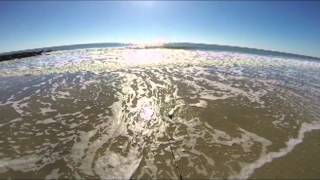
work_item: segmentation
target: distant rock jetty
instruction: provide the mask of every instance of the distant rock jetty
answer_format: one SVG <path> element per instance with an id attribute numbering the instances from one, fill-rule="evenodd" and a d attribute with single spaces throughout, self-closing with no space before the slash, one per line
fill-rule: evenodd
<path id="1" fill-rule="evenodd" d="M 44 49 L 40 50 L 27 51 L 13 52 L 5 54 L 0 54 L 0 62 L 3 61 L 11 60 L 16 59 L 24 58 L 29 57 L 40 55 L 46 52 L 48 52 L 52 51 L 47 49 L 43 50 Z"/>
<path id="2" fill-rule="evenodd" d="M 47 52 L 57 51 L 64 50 L 87 49 L 85 48 L 98 48 L 117 47 L 121 47 L 126 46 L 129 44 L 119 43 L 93 43 L 91 44 L 82 44 L 68 45 L 60 46 L 46 47 L 34 49 L 25 50 L 21 51 L 17 51 L 5 53 L 0 54 L 0 62 L 3 61 L 11 60 L 16 59 L 29 57 L 36 56 L 40 55 Z"/>

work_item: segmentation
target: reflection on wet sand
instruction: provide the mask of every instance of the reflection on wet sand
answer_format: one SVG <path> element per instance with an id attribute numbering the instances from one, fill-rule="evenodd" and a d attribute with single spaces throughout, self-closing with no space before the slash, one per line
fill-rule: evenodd
<path id="1" fill-rule="evenodd" d="M 293 150 L 295 146 L 303 141 L 304 133 L 313 130 L 320 129 L 319 116 L 320 66 L 318 62 L 232 53 L 162 49 L 135 49 L 117 48 L 115 49 L 95 49 L 52 52 L 41 56 L 0 63 L 0 88 L 0 173 L 1 177 L 22 178 L 26 177 L 35 178 L 117 179 L 142 178 L 164 179 L 195 178 L 248 178 L 256 169 L 277 158 L 282 157 Z"/>

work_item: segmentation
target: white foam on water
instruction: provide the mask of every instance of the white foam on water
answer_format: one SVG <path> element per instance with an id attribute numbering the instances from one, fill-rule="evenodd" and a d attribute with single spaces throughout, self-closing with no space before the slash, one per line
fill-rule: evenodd
<path id="1" fill-rule="evenodd" d="M 130 150 L 126 156 L 123 156 L 118 153 L 110 152 L 105 153 L 105 155 L 100 157 L 96 160 L 94 169 L 96 174 L 100 177 L 104 179 L 130 179 L 132 175 L 139 166 L 140 163 L 142 159 L 142 156 L 138 154 L 140 154 L 139 150 L 138 150 L 134 148 L 130 148 Z"/>
<path id="2" fill-rule="evenodd" d="M 56 120 L 52 119 L 53 118 L 49 118 L 41 121 L 37 121 L 36 124 L 45 124 L 56 123 Z"/>
<path id="3" fill-rule="evenodd" d="M 199 100 L 199 102 L 197 103 L 189 104 L 189 106 L 199 107 L 202 108 L 206 108 L 208 104 L 207 102 L 203 100 Z"/>
<path id="4" fill-rule="evenodd" d="M 59 179 L 60 175 L 59 173 L 59 169 L 53 169 L 50 174 L 48 174 L 45 178 L 46 180 Z"/>
<path id="5" fill-rule="evenodd" d="M 286 125 L 284 121 L 286 116 L 285 114 L 282 114 L 274 117 L 276 117 L 276 120 L 275 120 L 271 123 L 277 127 L 282 127 Z"/>
<path id="6" fill-rule="evenodd" d="M 19 117 L 14 119 L 13 119 L 8 122 L 4 123 L 0 123 L 0 127 L 5 126 L 9 124 L 16 123 L 24 120 L 22 119 L 24 118 Z"/>
<path id="7" fill-rule="evenodd" d="M 230 176 L 229 179 L 246 179 L 250 177 L 254 172 L 256 169 L 260 168 L 267 163 L 269 163 L 278 158 L 280 158 L 286 155 L 292 151 L 298 144 L 302 143 L 305 135 L 305 133 L 310 132 L 314 130 L 319 130 L 320 128 L 320 124 L 318 123 L 302 123 L 301 127 L 296 138 L 292 138 L 287 141 L 286 143 L 286 147 L 280 149 L 279 151 L 275 152 L 266 152 L 261 154 L 260 158 L 255 161 L 254 162 L 247 165 L 242 168 L 239 174 Z"/>
<path id="8" fill-rule="evenodd" d="M 88 151 L 90 147 L 90 138 L 93 137 L 96 132 L 96 130 L 91 130 L 93 131 L 85 132 L 79 132 L 80 135 L 77 137 L 81 140 L 80 141 L 75 143 L 72 148 L 71 151 L 70 157 L 73 162 L 77 163 L 81 163 L 79 169 L 81 169 L 83 173 L 85 173 L 89 175 L 94 175 L 94 174 L 91 168 L 92 160 L 93 159 L 92 154 L 87 154 L 86 151 Z"/>
<path id="9" fill-rule="evenodd" d="M 19 158 L 12 159 L 6 158 L 0 160 L 0 172 L 5 172 L 11 169 L 15 171 L 19 171 L 26 172 L 33 170 L 39 169 L 40 168 L 36 166 L 36 162 L 38 162 L 41 158 L 40 156 L 34 155 L 27 155 Z"/>
<path id="10" fill-rule="evenodd" d="M 46 115 L 46 114 L 51 112 L 55 112 L 58 110 L 54 109 L 50 108 L 52 107 L 48 107 L 44 108 L 40 107 L 40 112 L 42 115 Z"/>
<path id="11" fill-rule="evenodd" d="M 72 161 L 76 164 L 80 163 L 79 170 L 80 168 L 81 172 L 91 176 L 95 176 L 95 170 L 93 166 L 95 161 L 95 157 L 98 150 L 111 139 L 116 137 L 122 134 L 126 135 L 126 131 L 124 131 L 123 123 L 121 121 L 121 102 L 116 100 L 110 107 L 112 111 L 113 116 L 109 117 L 110 116 L 101 117 L 107 121 L 98 125 L 92 130 L 88 132 L 78 132 L 81 134 L 77 137 L 81 140 L 75 143 L 72 148 L 71 155 Z M 100 136 L 96 139 L 93 140 L 94 136 L 98 134 L 98 132 L 100 133 Z M 98 131 L 103 129 L 102 133 Z"/>

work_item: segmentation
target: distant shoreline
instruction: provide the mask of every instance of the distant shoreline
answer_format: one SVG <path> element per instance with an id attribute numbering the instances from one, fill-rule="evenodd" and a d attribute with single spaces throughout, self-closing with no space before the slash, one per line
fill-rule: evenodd
<path id="1" fill-rule="evenodd" d="M 297 54 L 284 52 L 252 48 L 233 46 L 222 45 L 210 44 L 194 43 L 182 42 L 177 43 L 167 43 L 160 45 L 148 45 L 141 47 L 135 47 L 135 44 L 115 43 L 100 43 L 80 44 L 48 47 L 17 51 L 8 52 L 4 53 L 0 53 L 0 61 L 6 61 L 15 59 L 19 59 L 28 57 L 37 56 L 47 52 L 57 51 L 64 50 L 71 50 L 89 48 L 96 48 L 119 47 L 129 47 L 146 49 L 155 48 L 181 49 L 195 50 L 222 51 L 235 52 L 239 53 L 254 54 L 266 56 L 271 56 L 303 59 L 310 60 L 315 60 L 320 61 L 320 58 L 311 56 Z"/>

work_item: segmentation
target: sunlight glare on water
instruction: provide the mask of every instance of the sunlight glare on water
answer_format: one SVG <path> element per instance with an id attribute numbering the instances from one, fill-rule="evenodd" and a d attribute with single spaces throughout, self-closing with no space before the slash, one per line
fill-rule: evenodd
<path id="1" fill-rule="evenodd" d="M 147 105 L 146 105 L 142 108 L 141 113 L 141 118 L 147 121 L 149 121 L 153 119 L 155 114 L 151 106 Z"/>

